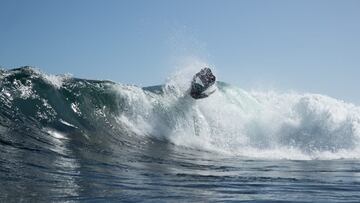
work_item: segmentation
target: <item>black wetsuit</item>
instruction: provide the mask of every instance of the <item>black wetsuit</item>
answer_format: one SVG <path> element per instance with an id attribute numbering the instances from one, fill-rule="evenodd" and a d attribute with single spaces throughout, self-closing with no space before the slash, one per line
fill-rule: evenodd
<path id="1" fill-rule="evenodd" d="M 212 73 L 210 68 L 204 68 L 194 76 L 191 85 L 191 89 L 190 94 L 193 98 L 198 99 L 207 97 L 209 95 L 202 93 L 216 82 L 216 78 Z M 196 80 L 198 78 L 201 80 L 202 84 L 197 83 Z"/>

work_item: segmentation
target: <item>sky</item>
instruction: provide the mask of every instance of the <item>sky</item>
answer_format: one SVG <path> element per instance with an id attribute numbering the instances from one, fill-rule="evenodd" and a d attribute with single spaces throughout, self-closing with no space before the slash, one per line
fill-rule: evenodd
<path id="1" fill-rule="evenodd" d="M 230 0 L 33 0 L 0 0 L 0 67 L 9 69 L 27 65 L 35 67 L 49 74 L 59 74 L 70 73 L 76 77 L 92 79 L 109 79 L 120 83 L 146 86 L 164 83 L 166 79 L 182 61 L 191 58 L 210 64 L 216 71 L 219 80 L 236 85 L 247 90 L 254 89 L 307 92 L 327 95 L 360 105 L 359 87 L 360 63 L 360 1 L 354 0 Z"/>

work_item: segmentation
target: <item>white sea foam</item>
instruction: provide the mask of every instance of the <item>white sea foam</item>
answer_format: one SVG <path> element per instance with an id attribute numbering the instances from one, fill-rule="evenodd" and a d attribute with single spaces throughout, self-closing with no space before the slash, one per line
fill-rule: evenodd
<path id="1" fill-rule="evenodd" d="M 187 66 L 170 77 L 165 86 L 163 95 L 145 93 L 139 88 L 126 91 L 122 87 L 119 92 L 128 105 L 125 111 L 121 113 L 120 119 L 138 133 L 144 133 L 164 138 L 178 145 L 215 151 L 232 155 L 256 158 L 283 159 L 317 159 L 360 158 L 360 108 L 352 104 L 323 95 L 316 94 L 282 93 L 267 91 L 246 91 L 233 85 L 219 84 L 219 90 L 208 98 L 200 100 L 193 100 L 187 93 L 192 75 L 202 67 L 208 64 L 197 62 Z"/>
<path id="2" fill-rule="evenodd" d="M 60 89 L 65 81 L 72 77 L 72 75 L 71 74 L 55 75 L 45 73 L 36 68 L 30 68 L 31 70 L 34 74 L 33 76 L 35 75 L 39 76 L 45 80 L 43 81 L 45 81 L 51 85 L 58 89 Z"/>
<path id="3" fill-rule="evenodd" d="M 78 114 L 80 117 L 81 113 L 80 108 L 79 109 L 79 104 L 77 103 L 71 103 L 71 106 L 70 106 L 74 113 Z"/>
<path id="4" fill-rule="evenodd" d="M 65 121 L 61 119 L 59 121 L 64 124 L 70 127 L 77 128 L 79 127 L 74 126 L 76 125 L 70 124 L 71 123 Z"/>
<path id="5" fill-rule="evenodd" d="M 71 75 L 67 74 L 63 75 L 51 75 L 43 73 L 42 72 L 42 76 L 45 80 L 46 81 L 50 84 L 54 86 L 55 88 L 60 89 L 65 81 L 70 78 L 71 78 Z"/>

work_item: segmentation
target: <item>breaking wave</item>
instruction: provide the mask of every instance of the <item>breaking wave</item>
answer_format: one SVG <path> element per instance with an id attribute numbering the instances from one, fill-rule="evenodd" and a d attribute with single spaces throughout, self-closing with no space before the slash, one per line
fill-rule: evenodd
<path id="1" fill-rule="evenodd" d="M 197 70 L 181 71 L 169 78 L 165 85 L 154 86 L 145 88 L 129 85 L 118 84 L 110 81 L 101 81 L 80 79 L 65 75 L 61 76 L 48 75 L 29 67 L 0 71 L 0 145 L 37 150 L 45 149 L 65 155 L 69 152 L 62 146 L 69 140 L 73 140 L 72 145 L 96 144 L 101 150 L 104 139 L 134 148 L 141 147 L 143 141 L 149 138 L 162 142 L 170 142 L 175 146 L 235 156 L 272 159 L 336 159 L 343 158 L 356 159 L 360 158 L 360 107 L 327 96 L 316 94 L 307 94 L 248 91 L 223 82 L 217 82 L 218 91 L 206 99 L 195 100 L 188 96 L 188 88 L 191 77 Z"/>

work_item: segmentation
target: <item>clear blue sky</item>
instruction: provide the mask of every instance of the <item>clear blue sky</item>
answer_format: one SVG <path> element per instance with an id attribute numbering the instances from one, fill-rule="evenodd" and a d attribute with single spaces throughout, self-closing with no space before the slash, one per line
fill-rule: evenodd
<path id="1" fill-rule="evenodd" d="M 25 65 L 35 66 L 48 73 L 71 73 L 77 77 L 96 79 L 110 79 L 114 81 L 145 86 L 163 83 L 173 67 L 173 61 L 184 56 L 198 57 L 215 66 L 220 80 L 249 89 L 254 87 L 273 88 L 325 94 L 341 99 L 359 104 L 360 70 L 360 1 L 342 0 L 307 0 L 295 1 L 250 0 L 246 1 L 238 0 L 113 0 L 0 0 L 0 67 L 13 68 Z"/>

